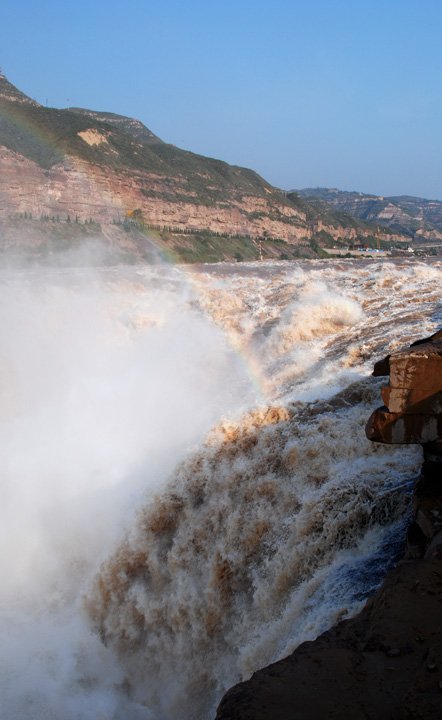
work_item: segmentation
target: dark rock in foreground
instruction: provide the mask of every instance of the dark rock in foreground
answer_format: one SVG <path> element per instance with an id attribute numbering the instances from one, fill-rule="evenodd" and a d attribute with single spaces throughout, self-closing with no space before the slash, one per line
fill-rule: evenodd
<path id="1" fill-rule="evenodd" d="M 442 564 L 439 559 L 404 561 L 392 570 L 374 598 L 368 601 L 362 612 L 355 618 L 341 623 L 312 642 L 303 643 L 292 655 L 254 674 L 251 679 L 232 688 L 221 701 L 216 720 L 319 720 L 323 718 L 373 719 L 384 718 L 442 718 Z"/>

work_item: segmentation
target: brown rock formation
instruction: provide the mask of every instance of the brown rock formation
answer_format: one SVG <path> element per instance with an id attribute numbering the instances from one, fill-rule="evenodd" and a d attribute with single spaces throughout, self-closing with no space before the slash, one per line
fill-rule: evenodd
<path id="1" fill-rule="evenodd" d="M 390 375 L 389 386 L 382 388 L 382 395 L 385 405 L 372 413 L 366 427 L 366 434 L 370 440 L 387 443 L 421 443 L 423 448 L 424 460 L 421 476 L 414 488 L 413 496 L 414 522 L 407 532 L 405 558 L 433 557 L 442 558 L 442 329 L 430 337 L 415 342 L 407 349 L 398 352 L 375 364 L 373 375 Z"/>
<path id="2" fill-rule="evenodd" d="M 165 229 L 195 231 L 209 230 L 216 233 L 234 236 L 266 236 L 280 238 L 291 244 L 296 244 L 325 229 L 331 237 L 350 239 L 362 234 L 369 235 L 372 231 L 339 226 L 331 227 L 321 223 L 313 227 L 302 213 L 280 202 L 276 189 L 271 192 L 269 200 L 251 195 L 239 195 L 231 190 L 225 201 L 208 204 L 199 203 L 195 195 L 183 188 L 171 196 L 171 177 L 157 176 L 149 172 L 118 173 L 109 167 L 90 164 L 78 158 L 68 157 L 46 170 L 29 159 L 0 145 L 0 217 L 6 218 L 21 213 L 31 213 L 34 218 L 57 215 L 64 219 L 68 216 L 77 216 L 82 220 L 92 218 L 103 226 L 125 218 L 126 211 L 140 208 L 147 223 Z M 146 192 L 146 188 L 153 194 L 150 198 Z M 180 178 L 174 178 L 177 185 Z"/>
<path id="3" fill-rule="evenodd" d="M 395 353 L 375 365 L 374 375 L 390 374 L 390 386 L 382 388 L 382 395 L 385 405 L 374 412 L 367 423 L 366 434 L 370 440 L 386 443 L 417 443 L 424 444 L 442 438 L 442 330 L 425 341 L 416 343 L 409 348 Z"/>
<path id="4" fill-rule="evenodd" d="M 341 623 L 312 642 L 303 643 L 292 655 L 254 674 L 251 679 L 232 688 L 223 698 L 218 709 L 216 720 L 314 720 L 328 718 L 376 720 L 381 717 L 392 720 L 439 720 L 442 716 L 442 429 L 441 420 L 442 366 L 442 331 L 386 358 L 375 365 L 374 375 L 390 375 L 390 385 L 381 392 L 387 405 L 375 411 L 368 422 L 366 430 L 369 439 L 381 442 L 423 443 L 424 463 L 413 493 L 414 520 L 407 533 L 404 558 L 387 576 L 382 586 L 357 617 Z"/>

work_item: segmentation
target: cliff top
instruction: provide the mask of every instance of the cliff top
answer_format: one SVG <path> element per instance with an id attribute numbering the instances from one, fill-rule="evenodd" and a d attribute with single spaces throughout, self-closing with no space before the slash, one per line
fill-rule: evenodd
<path id="1" fill-rule="evenodd" d="M 163 142 L 160 138 L 150 131 L 143 123 L 136 119 L 110 112 L 96 111 L 83 108 L 73 107 L 69 111 L 89 117 L 95 120 L 103 122 L 128 132 L 145 145 L 149 145 Z"/>
<path id="2" fill-rule="evenodd" d="M 7 80 L 6 76 L 0 73 L 0 97 L 6 100 L 34 106 L 38 107 L 39 105 L 38 101 L 33 100 L 19 90 Z"/>

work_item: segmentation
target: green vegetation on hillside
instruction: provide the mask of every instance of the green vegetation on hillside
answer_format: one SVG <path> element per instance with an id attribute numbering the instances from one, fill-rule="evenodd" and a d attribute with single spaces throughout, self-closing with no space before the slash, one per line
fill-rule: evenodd
<path id="1" fill-rule="evenodd" d="M 113 126 L 126 131 L 133 135 L 138 141 L 146 145 L 164 142 L 155 135 L 145 126 L 140 121 L 110 112 L 101 112 L 87 109 L 72 107 L 70 111 L 107 123 Z"/>
<path id="2" fill-rule="evenodd" d="M 165 230 L 151 226 L 146 223 L 140 210 L 136 209 L 120 224 L 125 232 L 139 240 L 147 237 L 160 252 L 164 253 L 166 258 L 178 263 L 209 263 L 225 261 L 249 261 L 270 259 L 289 260 L 312 257 L 316 254 L 307 238 L 302 245 L 292 245 L 281 239 L 265 237 L 254 239 L 248 236 L 231 236 L 212 232 L 208 229 L 197 232 Z"/>
<path id="3" fill-rule="evenodd" d="M 293 190 L 286 195 L 294 206 L 305 212 L 308 221 L 313 224 L 319 221 L 326 225 L 336 228 L 354 228 L 357 232 L 361 230 L 372 231 L 375 236 L 377 227 L 371 222 L 358 218 L 346 211 L 327 203 L 323 200 L 315 195 L 306 199 Z M 394 234 L 393 230 L 387 227 L 382 226 L 382 232 L 386 234 Z M 362 239 L 362 233 L 360 235 Z"/>
<path id="4" fill-rule="evenodd" d="M 171 179 L 174 191 L 177 185 L 183 189 L 183 194 L 192 193 L 211 198 L 212 202 L 228 197 L 227 191 L 234 191 L 239 194 L 263 195 L 265 188 L 274 193 L 273 188 L 256 173 L 250 170 L 229 165 L 219 160 L 203 157 L 160 142 L 149 146 L 141 143 L 129 132 L 99 120 L 67 110 L 60 110 L 11 102 L 0 98 L 0 143 L 10 149 L 27 157 L 46 170 L 70 154 L 93 164 L 108 167 L 118 172 L 128 173 L 135 170 L 152 173 Z M 90 130 L 102 136 L 103 142 L 91 145 L 77 134 Z"/>
<path id="5" fill-rule="evenodd" d="M 291 260 L 303 257 L 312 257 L 308 244 L 303 247 L 290 245 L 281 240 L 263 238 L 259 240 L 253 240 L 247 237 L 230 237 L 215 235 L 209 231 L 181 234 L 162 231 L 157 234 L 158 239 L 172 255 L 175 261 L 187 263 L 196 263 L 228 261 L 259 261 L 262 253 L 262 260 Z"/>
<path id="6" fill-rule="evenodd" d="M 315 244 L 306 239 L 302 245 L 291 245 L 280 239 L 262 238 L 255 240 L 249 237 L 232 237 L 213 233 L 208 230 L 197 232 L 177 232 L 155 229 L 148 226 L 140 213 L 135 212 L 132 216 L 119 223 L 115 223 L 109 237 L 109 232 L 104 233 L 102 227 L 91 219 L 82 223 L 75 218 L 54 216 L 36 219 L 25 213 L 0 221 L 0 255 L 15 246 L 11 240 L 18 232 L 22 240 L 21 251 L 29 260 L 49 258 L 60 253 L 77 250 L 99 242 L 101 250 L 97 257 L 98 264 L 133 263 L 155 263 L 162 259 L 177 263 L 211 263 L 225 261 L 236 262 L 266 260 L 292 260 L 317 256 Z"/>

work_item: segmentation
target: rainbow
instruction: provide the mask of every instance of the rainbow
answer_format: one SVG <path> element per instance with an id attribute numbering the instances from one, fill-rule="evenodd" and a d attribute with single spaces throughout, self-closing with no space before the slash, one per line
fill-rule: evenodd
<path id="1" fill-rule="evenodd" d="M 261 363 L 241 334 L 227 324 L 222 322 L 211 313 L 209 307 L 210 303 L 205 302 L 208 298 L 208 291 L 206 286 L 201 279 L 201 274 L 194 265 L 179 265 L 175 262 L 174 264 L 179 273 L 185 278 L 187 283 L 192 289 L 198 298 L 202 300 L 200 304 L 208 321 L 215 323 L 221 329 L 225 336 L 230 347 L 238 358 L 246 373 L 252 382 L 257 392 L 260 399 L 269 404 L 273 388 L 271 381 L 265 375 Z"/>

